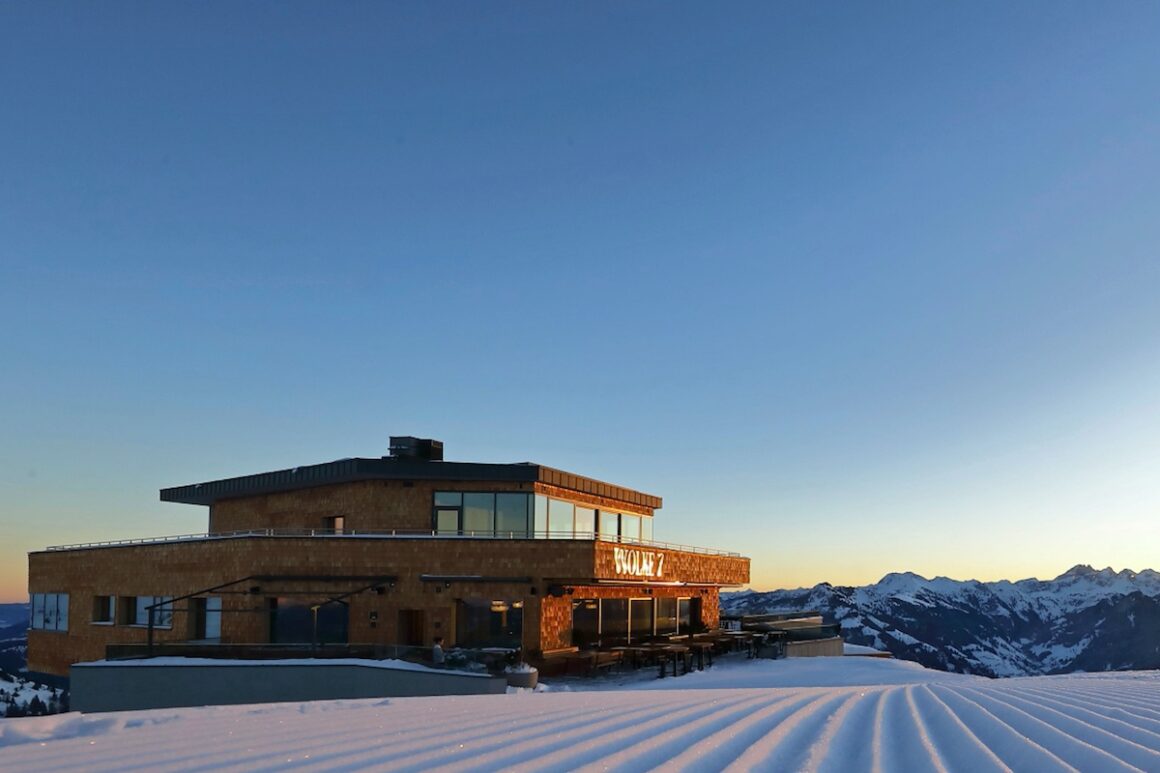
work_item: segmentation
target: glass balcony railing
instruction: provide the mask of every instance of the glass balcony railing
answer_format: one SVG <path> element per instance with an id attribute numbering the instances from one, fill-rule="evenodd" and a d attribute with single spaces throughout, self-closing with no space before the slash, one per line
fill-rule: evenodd
<path id="1" fill-rule="evenodd" d="M 112 547 L 251 538 L 383 539 L 490 540 L 523 540 L 534 539 L 615 542 L 705 555 L 741 557 L 740 553 L 655 540 L 616 538 L 592 532 L 583 533 L 556 531 L 479 531 L 444 532 L 432 530 L 375 530 L 293 529 L 267 528 L 221 532 L 214 532 L 68 544 L 46 547 L 45 552 L 66 551 Z"/>

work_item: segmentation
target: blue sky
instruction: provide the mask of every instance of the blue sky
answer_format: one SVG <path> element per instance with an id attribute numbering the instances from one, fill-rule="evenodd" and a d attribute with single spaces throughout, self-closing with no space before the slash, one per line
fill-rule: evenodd
<path id="1" fill-rule="evenodd" d="M 383 455 L 390 433 L 442 437 L 453 460 L 539 462 L 663 495 L 657 538 L 741 550 L 752 557 L 755 587 L 868 582 L 896 569 L 983 579 L 1052 576 L 1079 562 L 1135 568 L 1157 565 L 1160 443 L 1160 98 L 1159 9 L 1145 4 L 732 4 L 725 9 L 694 4 L 24 4 L 0 7 L 0 363 L 0 601 L 25 594 L 25 552 L 56 543 L 203 531 L 205 509 L 158 503 L 157 488 L 344 457 Z"/>

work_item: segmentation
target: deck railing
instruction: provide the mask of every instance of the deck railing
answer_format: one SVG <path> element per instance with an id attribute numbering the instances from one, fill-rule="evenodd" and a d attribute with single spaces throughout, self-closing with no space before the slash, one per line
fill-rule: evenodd
<path id="1" fill-rule="evenodd" d="M 444 533 L 431 530 L 367 530 L 289 529 L 267 528 L 221 532 L 213 532 L 68 544 L 46 547 L 47 552 L 90 549 L 111 547 L 249 538 L 314 538 L 337 539 L 426 539 L 449 540 L 537 540 L 606 541 L 707 555 L 731 557 L 741 557 L 740 553 L 660 541 L 627 538 L 615 540 L 593 532 L 576 533 L 571 531 L 566 532 L 530 531 Z"/>

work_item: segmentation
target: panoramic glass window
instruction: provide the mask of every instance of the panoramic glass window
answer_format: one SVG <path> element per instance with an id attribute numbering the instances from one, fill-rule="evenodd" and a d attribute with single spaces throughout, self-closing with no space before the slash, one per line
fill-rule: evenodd
<path id="1" fill-rule="evenodd" d="M 599 511 L 599 531 L 601 538 L 610 541 L 617 541 L 619 537 L 619 513 L 603 511 Z"/>
<path id="2" fill-rule="evenodd" d="M 631 627 L 630 640 L 635 643 L 646 640 L 653 635 L 654 628 L 653 613 L 653 599 L 648 598 L 632 599 L 630 606 L 630 621 Z"/>
<path id="3" fill-rule="evenodd" d="M 641 537 L 642 541 L 649 542 L 653 541 L 653 518 L 648 516 L 642 516 L 641 521 Z"/>
<path id="4" fill-rule="evenodd" d="M 690 632 L 690 598 L 678 598 L 678 632 L 684 634 Z"/>
<path id="5" fill-rule="evenodd" d="M 595 599 L 578 599 L 572 601 L 572 645 L 585 648 L 599 644 L 599 601 Z"/>
<path id="6" fill-rule="evenodd" d="M 593 539 L 595 536 L 596 524 L 596 510 L 578 505 L 575 508 L 574 522 L 575 536 L 582 539 Z"/>
<path id="7" fill-rule="evenodd" d="M 535 495 L 534 500 L 534 536 L 538 538 L 546 538 L 548 530 L 548 509 L 547 498 L 541 495 Z"/>
<path id="8" fill-rule="evenodd" d="M 572 539 L 574 526 L 574 505 L 570 502 L 553 499 L 549 499 L 548 525 L 549 538 L 556 539 Z"/>
<path id="9" fill-rule="evenodd" d="M 625 514 L 621 514 L 621 541 L 626 542 L 639 542 L 640 538 L 640 524 L 641 518 L 639 515 Z"/>
<path id="10" fill-rule="evenodd" d="M 459 534 L 459 516 L 460 512 L 459 508 L 437 507 L 435 515 L 435 529 L 438 534 Z"/>
<path id="11" fill-rule="evenodd" d="M 528 533 L 528 515 L 529 495 L 524 494 L 498 493 L 496 497 L 496 505 L 495 528 L 497 536 L 516 537 L 526 537 Z"/>
<path id="12" fill-rule="evenodd" d="M 493 536 L 495 528 L 495 495 L 491 493 L 464 493 L 463 498 L 463 532 L 468 535 L 477 536 Z"/>
<path id="13" fill-rule="evenodd" d="M 674 634 L 678 633 L 677 612 L 677 598 L 656 598 L 656 631 L 657 635 Z"/>

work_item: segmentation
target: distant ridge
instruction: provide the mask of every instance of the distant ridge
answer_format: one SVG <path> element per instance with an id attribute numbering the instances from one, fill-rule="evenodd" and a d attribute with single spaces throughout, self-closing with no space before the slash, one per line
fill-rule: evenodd
<path id="1" fill-rule="evenodd" d="M 958 581 L 943 577 L 928 579 L 912 572 L 889 573 L 877 583 L 859 587 L 824 584 L 802 589 L 722 594 L 722 612 L 734 614 L 758 613 L 778 609 L 805 608 L 820 610 L 828 620 L 839 623 L 847 642 L 875 647 L 933 668 L 995 677 L 1097 671 L 1160 668 L 1160 573 L 1149 569 L 1138 572 L 1078 564 L 1051 580 Z"/>

